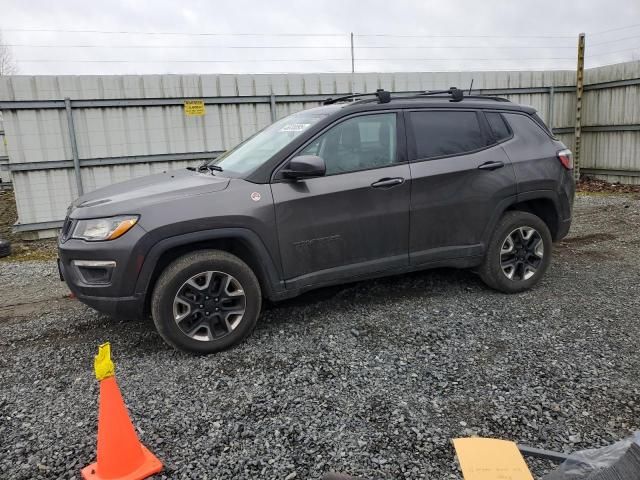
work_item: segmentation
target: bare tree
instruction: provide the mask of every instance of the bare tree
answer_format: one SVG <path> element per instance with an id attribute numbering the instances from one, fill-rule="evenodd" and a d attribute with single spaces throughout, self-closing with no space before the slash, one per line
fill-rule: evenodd
<path id="1" fill-rule="evenodd" d="M 0 34 L 0 76 L 8 75 L 12 75 L 17 73 L 17 67 L 11 51 L 10 49 L 3 41 L 1 33 Z"/>

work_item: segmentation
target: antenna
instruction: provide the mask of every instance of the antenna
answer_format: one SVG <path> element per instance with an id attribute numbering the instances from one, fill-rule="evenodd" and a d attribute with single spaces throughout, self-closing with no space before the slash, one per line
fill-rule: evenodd
<path id="1" fill-rule="evenodd" d="M 472 91 L 473 83 L 474 81 L 473 76 L 470 84 L 469 91 L 468 95 L 471 95 Z"/>

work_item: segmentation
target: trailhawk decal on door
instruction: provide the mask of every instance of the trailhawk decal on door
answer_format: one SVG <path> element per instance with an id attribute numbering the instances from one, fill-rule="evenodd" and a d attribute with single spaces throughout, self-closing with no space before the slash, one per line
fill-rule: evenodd
<path id="1" fill-rule="evenodd" d="M 299 241 L 292 243 L 296 248 L 296 250 L 300 250 L 304 248 L 309 248 L 316 247 L 323 243 L 335 242 L 341 239 L 341 235 L 333 235 L 331 236 L 323 237 L 306 240 Z"/>
<path id="2" fill-rule="evenodd" d="M 344 263 L 345 255 L 347 248 L 343 237 L 338 234 L 298 241 L 292 243 L 295 253 L 295 259 L 298 271 L 298 275 L 302 275 L 321 270 L 330 266 L 340 265 Z"/>

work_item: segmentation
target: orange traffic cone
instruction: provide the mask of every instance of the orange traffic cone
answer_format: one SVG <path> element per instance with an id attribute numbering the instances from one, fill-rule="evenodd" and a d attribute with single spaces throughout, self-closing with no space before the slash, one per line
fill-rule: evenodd
<path id="1" fill-rule="evenodd" d="M 163 467 L 162 463 L 145 447 L 140 443 L 119 390 L 114 374 L 114 365 L 110 358 L 110 346 L 108 342 L 99 346 L 99 351 L 95 359 L 95 368 L 96 376 L 100 383 L 100 392 L 97 449 L 97 462 L 82 469 L 82 477 L 86 480 L 141 480 L 161 471 Z"/>

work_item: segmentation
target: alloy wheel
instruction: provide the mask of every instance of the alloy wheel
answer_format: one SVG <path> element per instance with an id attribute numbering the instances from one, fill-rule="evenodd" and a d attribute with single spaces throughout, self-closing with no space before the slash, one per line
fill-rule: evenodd
<path id="1" fill-rule="evenodd" d="M 173 301 L 173 314 L 177 325 L 184 334 L 195 340 L 204 341 L 210 341 L 220 339 L 235 330 L 242 320 L 245 312 L 246 304 L 246 297 L 241 284 L 236 278 L 229 274 L 217 271 L 205 271 L 197 274 L 188 279 L 178 290 Z"/>
<path id="2" fill-rule="evenodd" d="M 507 236 L 502 245 L 500 252 L 500 263 L 502 271 L 507 278 L 514 281 L 522 281 L 527 280 L 533 277 L 542 263 L 544 255 L 544 243 L 542 237 L 538 231 L 525 225 L 514 230 Z"/>

